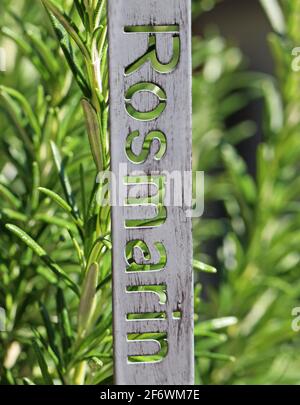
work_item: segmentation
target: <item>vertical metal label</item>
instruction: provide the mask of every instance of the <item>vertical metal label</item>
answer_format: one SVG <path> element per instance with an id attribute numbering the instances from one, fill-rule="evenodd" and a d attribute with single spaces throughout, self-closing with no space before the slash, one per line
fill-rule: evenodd
<path id="1" fill-rule="evenodd" d="M 115 376 L 117 384 L 193 384 L 194 375 L 193 338 L 193 293 L 191 220 L 186 209 L 191 207 L 191 97 L 190 0 L 108 0 L 110 84 L 110 121 L 112 188 L 113 276 L 113 301 Z"/>

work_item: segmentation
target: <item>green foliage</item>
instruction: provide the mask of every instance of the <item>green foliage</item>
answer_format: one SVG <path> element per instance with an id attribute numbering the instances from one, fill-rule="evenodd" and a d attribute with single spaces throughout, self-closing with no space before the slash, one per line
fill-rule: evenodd
<path id="1" fill-rule="evenodd" d="M 228 328 L 228 339 L 217 348 L 217 353 L 235 357 L 236 361 L 222 363 L 211 358 L 200 360 L 199 365 L 204 383 L 215 384 L 299 384 L 299 364 L 297 334 L 292 329 L 292 309 L 299 304 L 299 204 L 299 157 L 300 151 L 299 132 L 300 116 L 298 91 L 300 75 L 292 70 L 292 49 L 300 44 L 299 26 L 300 10 L 298 1 L 262 1 L 270 19 L 274 31 L 269 37 L 277 71 L 277 78 L 271 78 L 255 74 L 233 72 L 224 74 L 225 61 L 217 70 L 218 58 L 213 55 L 205 59 L 202 72 L 196 76 L 194 90 L 195 110 L 194 129 L 195 147 L 199 154 L 199 160 L 195 162 L 196 166 L 208 172 L 206 178 L 206 205 L 216 202 L 223 205 L 225 211 L 224 220 L 206 219 L 195 222 L 196 253 L 202 257 L 208 241 L 217 238 L 223 242 L 218 251 L 218 269 L 221 274 L 219 289 L 212 289 L 202 311 L 207 316 L 235 316 L 238 322 Z M 224 119 L 247 101 L 246 94 L 263 97 L 265 104 L 264 137 L 257 150 L 256 163 L 257 172 L 255 180 L 251 176 L 236 147 L 238 142 L 251 134 L 252 124 L 241 122 L 237 128 L 225 128 Z M 208 80 L 214 71 L 224 72 L 212 80 Z M 210 58 L 215 62 L 207 68 Z"/>
<path id="2" fill-rule="evenodd" d="M 0 196 L 0 306 L 6 309 L 6 332 L 0 334 L 0 384 L 92 384 L 111 383 L 113 378 L 111 288 L 111 254 L 110 211 L 96 204 L 96 197 L 102 186 L 96 182 L 96 172 L 109 167 L 108 124 L 108 81 L 105 1 L 60 0 L 22 1 L 16 12 L 12 0 L 3 0 L 5 13 L 0 28 L 0 45 L 9 50 L 8 70 L 0 75 Z M 297 276 L 299 265 L 299 212 L 298 208 L 299 188 L 298 173 L 300 102 L 298 94 L 299 74 L 291 70 L 292 49 L 300 43 L 299 26 L 300 10 L 297 0 L 261 1 L 270 18 L 275 33 L 269 35 L 277 70 L 277 79 L 260 74 L 246 72 L 241 53 L 238 48 L 230 46 L 218 35 L 207 35 L 193 41 L 194 151 L 194 169 L 206 171 L 205 191 L 206 205 L 220 203 L 226 211 L 224 218 L 202 218 L 194 222 L 195 270 L 207 273 L 219 272 L 220 286 L 212 288 L 207 299 L 203 300 L 198 279 L 195 288 L 196 383 L 297 383 L 299 362 L 297 337 L 291 328 L 290 314 L 299 299 L 300 288 Z M 248 120 L 228 129 L 227 119 L 257 97 L 265 101 L 264 139 L 257 151 L 257 177 L 253 180 L 238 150 L 239 143 L 255 134 L 255 126 Z M 192 2 L 194 15 L 210 10 L 218 2 L 213 0 L 196 0 Z M 206 248 L 216 238 L 220 244 L 217 261 Z"/>
<path id="3" fill-rule="evenodd" d="M 108 81 L 105 1 L 88 2 L 76 2 L 44 0 L 33 4 L 25 0 L 17 15 L 10 11 L 10 1 L 6 3 L 5 25 L 1 27 L 2 38 L 15 54 L 15 64 L 3 77 L 0 92 L 3 121 L 0 139 L 2 145 L 0 191 L 3 197 L 1 201 L 1 297 L 0 305 L 6 309 L 7 317 L 6 333 L 1 334 L 1 382 L 13 384 L 95 384 L 112 382 L 113 372 L 112 346 L 110 209 L 96 205 L 96 197 L 102 186 L 95 181 L 97 172 L 109 167 L 109 155 L 107 125 L 108 109 Z M 198 330 L 198 336 L 205 337 L 206 346 L 197 356 L 227 359 L 224 355 L 212 354 L 209 349 L 225 339 L 219 338 L 213 323 Z M 194 266 L 196 270 L 212 273 L 216 269 L 195 259 Z M 41 26 L 40 21 L 48 18 L 50 24 Z M 197 292 L 196 306 L 198 312 L 200 303 Z"/>
<path id="4" fill-rule="evenodd" d="M 109 211 L 94 204 L 101 185 L 96 183 L 96 169 L 90 156 L 94 157 L 97 169 L 108 167 L 109 157 L 107 134 L 108 91 L 106 53 L 107 48 L 105 2 L 101 1 L 91 7 L 80 1 L 73 6 L 67 2 L 45 1 L 41 2 L 24 1 L 16 16 L 11 10 L 9 2 L 6 3 L 5 26 L 1 26 L 1 37 L 15 54 L 15 65 L 4 74 L 0 89 L 2 118 L 6 117 L 1 125 L 1 197 L 1 298 L 0 305 L 6 309 L 6 332 L 1 333 L 1 382 L 15 384 L 96 384 L 112 380 L 111 288 L 110 283 L 111 262 L 110 221 Z M 41 24 L 41 20 L 47 21 L 47 12 L 50 17 L 48 25 Z M 19 74 L 19 81 L 13 78 Z"/>

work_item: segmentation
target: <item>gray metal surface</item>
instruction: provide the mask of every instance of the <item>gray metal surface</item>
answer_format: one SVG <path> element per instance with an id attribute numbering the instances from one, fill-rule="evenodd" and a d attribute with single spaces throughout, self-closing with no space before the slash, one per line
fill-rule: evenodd
<path id="1" fill-rule="evenodd" d="M 193 293 L 191 220 L 186 215 L 185 209 L 190 203 L 191 188 L 183 184 L 179 191 L 182 195 L 185 187 L 185 204 L 181 206 L 166 206 L 165 201 L 155 200 L 151 207 L 144 198 L 156 191 L 153 180 L 165 177 L 164 172 L 180 171 L 182 173 L 191 171 L 191 87 L 190 0 L 108 0 L 109 36 L 111 170 L 124 186 L 126 196 L 137 197 L 125 206 L 114 206 L 112 210 L 113 254 L 113 303 L 115 374 L 116 384 L 160 385 L 167 384 L 193 384 L 194 372 L 193 341 Z M 134 163 L 126 153 L 126 138 L 134 131 L 139 131 L 139 135 L 132 143 L 132 151 L 139 156 L 145 136 L 152 131 L 159 131 L 164 134 L 167 142 L 165 153 L 157 159 L 156 153 L 162 146 L 156 139 L 150 144 L 146 158 Z M 125 175 L 131 176 L 136 171 L 142 171 L 148 176 L 152 173 L 153 178 L 148 185 L 136 185 L 132 191 L 124 174 L 119 172 L 120 164 L 127 164 Z M 135 64 L 147 51 L 150 42 L 156 46 L 158 63 L 153 66 L 149 57 Z M 133 85 L 147 82 L 158 87 L 147 91 L 127 92 Z M 140 320 L 128 318 L 128 314 L 144 314 Z M 180 43 L 180 53 L 177 61 L 175 48 L 179 37 Z M 160 296 L 155 289 L 149 286 L 160 286 L 165 291 Z M 149 319 L 149 313 L 161 313 L 158 319 Z M 134 341 L 132 334 L 147 334 Z M 116 200 L 123 199 L 119 190 L 115 194 Z M 145 285 L 149 291 L 134 291 Z M 132 356 L 145 356 L 143 362 L 135 362 L 139 357 Z M 152 92 L 159 88 L 163 91 L 157 96 Z M 140 241 L 140 248 L 129 241 Z M 168 68 L 167 64 L 172 60 L 175 66 Z M 159 105 L 162 111 L 151 113 Z M 151 218 L 157 219 L 154 223 L 144 221 Z M 162 33 L 153 32 L 158 25 Z"/>

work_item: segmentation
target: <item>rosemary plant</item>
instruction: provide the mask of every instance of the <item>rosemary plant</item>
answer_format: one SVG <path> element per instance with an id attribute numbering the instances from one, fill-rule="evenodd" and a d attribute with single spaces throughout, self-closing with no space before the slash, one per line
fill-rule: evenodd
<path id="1" fill-rule="evenodd" d="M 58 42 L 54 40 L 50 27 L 41 30 L 32 24 L 22 22 L 23 18 L 9 10 L 9 19 L 14 21 L 20 32 L 1 26 L 2 35 L 13 40 L 22 54 L 29 58 L 42 85 L 30 88 L 30 102 L 35 101 L 35 107 L 18 91 L 3 85 L 0 89 L 2 105 L 13 126 L 6 130 L 13 139 L 14 151 L 2 137 L 7 162 L 2 173 L 1 192 L 9 207 L 1 209 L 3 241 L 8 243 L 8 250 L 2 245 L 1 273 L 5 282 L 1 286 L 5 299 L 3 305 L 6 310 L 6 330 L 1 337 L 4 343 L 1 349 L 3 360 L 1 376 L 3 382 L 16 383 L 32 383 L 95 384 L 112 379 L 112 369 L 110 231 L 110 213 L 108 208 L 97 205 L 97 194 L 102 185 L 97 183 L 96 174 L 109 166 L 107 126 L 108 104 L 108 86 L 105 1 L 63 3 L 66 13 L 62 12 L 54 2 L 44 0 L 43 5 L 52 23 Z M 41 374 L 35 372 L 31 363 L 32 355 L 37 359 Z M 25 245 L 11 244 L 10 232 Z M 94 162 L 94 167 L 89 163 L 88 142 Z M 28 10 L 29 2 L 24 3 L 23 14 Z M 42 8 L 40 4 L 33 7 L 41 14 Z M 73 83 L 74 77 L 80 92 Z M 85 141 L 85 131 L 89 142 Z"/>
<path id="2" fill-rule="evenodd" d="M 0 195 L 0 305 L 6 312 L 5 332 L 0 332 L 0 384 L 100 384 L 113 382 L 110 211 L 97 203 L 97 195 L 105 185 L 97 182 L 97 172 L 109 168 L 108 95 L 106 0 L 22 0 L 15 11 L 14 0 L 1 0 L 5 13 L 0 28 L 0 46 L 8 50 L 7 70 L 0 73 Z M 281 1 L 282 17 L 279 25 L 274 12 L 271 17 L 277 31 L 271 38 L 279 72 L 280 94 L 270 77 L 245 72 L 240 50 L 229 46 L 219 35 L 194 39 L 194 168 L 206 171 L 206 198 L 208 203 L 222 200 L 227 210 L 227 218 L 196 220 L 194 228 L 195 250 L 194 270 L 214 272 L 213 268 L 201 262 L 215 264 L 205 248 L 207 241 L 218 238 L 224 242 L 218 259 L 221 271 L 220 291 L 213 291 L 208 301 L 200 300 L 201 287 L 198 281 L 195 290 L 196 381 L 200 383 L 295 382 L 300 359 L 295 354 L 295 336 L 290 327 L 289 315 L 299 296 L 297 276 L 298 256 L 297 206 L 298 96 L 295 89 L 300 77 L 289 69 L 290 52 L 299 40 L 296 27 L 299 16 L 299 8 L 294 0 Z M 266 119 L 266 138 L 258 153 L 258 177 L 256 183 L 250 176 L 236 149 L 237 143 L 253 134 L 253 124 L 248 121 L 229 129 L 224 125 L 227 118 L 254 97 L 265 98 L 269 113 Z M 208 11 L 217 1 L 195 0 L 192 7 L 195 13 Z M 213 64 L 218 64 L 218 71 L 210 70 Z M 284 21 L 284 32 L 277 32 Z"/>
<path id="3" fill-rule="evenodd" d="M 222 122 L 214 121 L 210 131 L 196 129 L 194 133 L 200 151 L 209 133 L 211 145 L 207 141 L 204 166 L 218 168 L 218 172 L 211 173 L 207 179 L 206 200 L 223 202 L 226 213 L 224 220 L 208 219 L 197 224 L 195 232 L 200 242 L 202 253 L 204 241 L 217 236 L 223 242 L 217 253 L 221 275 L 219 290 L 213 290 L 203 310 L 207 316 L 214 314 L 219 316 L 234 315 L 239 321 L 228 329 L 229 339 L 215 351 L 236 357 L 236 362 L 221 362 L 213 360 L 201 359 L 200 364 L 205 384 L 299 384 L 299 373 L 298 335 L 293 325 L 299 304 L 299 162 L 299 92 L 299 60 L 293 50 L 300 44 L 299 27 L 300 11 L 299 2 L 291 0 L 272 1 L 261 0 L 262 8 L 267 12 L 274 32 L 269 35 L 269 42 L 273 53 L 276 71 L 275 77 L 249 74 L 237 74 L 235 80 L 224 82 L 224 76 L 217 78 L 214 88 L 222 98 L 224 86 L 244 87 L 247 92 L 255 90 L 256 96 L 263 97 L 265 105 L 264 126 L 264 139 L 258 147 L 256 156 L 257 174 L 255 180 L 251 176 L 235 145 L 245 136 L 251 136 L 251 125 L 244 123 L 239 128 L 225 129 Z M 242 106 L 237 100 L 236 90 L 227 99 L 225 112 L 231 110 L 230 106 Z M 216 102 L 216 94 L 205 92 L 211 95 L 216 110 L 225 104 Z M 197 104 L 197 115 L 200 121 L 204 107 Z M 198 165 L 203 165 L 203 154 Z M 203 76 L 198 77 L 199 85 Z M 222 116 L 217 112 L 216 117 Z"/>

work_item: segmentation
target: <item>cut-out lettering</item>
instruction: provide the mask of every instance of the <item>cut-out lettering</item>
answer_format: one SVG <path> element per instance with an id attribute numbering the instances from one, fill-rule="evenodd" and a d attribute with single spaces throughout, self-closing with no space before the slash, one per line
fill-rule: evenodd
<path id="1" fill-rule="evenodd" d="M 151 146 L 156 139 L 159 143 L 159 147 L 157 151 L 154 156 L 154 160 L 161 160 L 166 153 L 167 145 L 167 140 L 165 134 L 161 131 L 150 131 L 144 138 L 143 144 L 140 153 L 137 154 L 132 151 L 132 145 L 135 139 L 139 137 L 140 135 L 139 131 L 132 131 L 128 136 L 126 140 L 126 155 L 130 161 L 136 164 L 140 164 L 145 162 L 150 154 Z"/>
<path id="2" fill-rule="evenodd" d="M 158 284 L 154 285 L 145 285 L 127 286 L 126 291 L 127 292 L 151 292 L 157 294 L 159 298 L 159 303 L 162 304 L 166 304 L 168 299 L 167 294 L 167 289 L 166 284 L 156 285 Z"/>
<path id="3" fill-rule="evenodd" d="M 128 334 L 127 339 L 129 344 L 128 351 L 129 351 L 128 362 L 131 363 L 140 362 L 145 363 L 152 362 L 150 363 L 160 362 L 167 356 L 168 352 L 168 348 L 167 333 L 160 334 L 153 332 L 148 333 L 137 337 L 136 334 Z"/>
<path id="4" fill-rule="evenodd" d="M 181 180 L 184 173 L 191 171 L 191 60 L 190 55 L 191 35 L 190 0 L 111 0 L 107 2 L 109 19 L 110 103 L 111 167 L 119 187 L 112 199 L 118 203 L 112 207 L 113 263 L 113 305 L 114 327 L 115 384 L 152 385 L 193 385 L 193 292 L 191 219 L 185 215 L 186 207 L 190 207 L 191 185 L 185 182 L 178 185 L 171 173 L 179 173 Z"/>
<path id="5" fill-rule="evenodd" d="M 126 271 L 155 271 L 162 270 L 166 265 L 167 261 L 167 257 L 166 250 L 162 242 L 156 242 L 154 245 L 156 249 L 159 256 L 159 259 L 157 263 L 150 263 L 151 259 L 152 259 L 149 247 L 144 241 L 140 240 L 132 240 L 127 243 L 125 253 L 127 267 Z M 141 264 L 136 262 L 135 257 L 135 249 L 138 249 L 142 253 L 144 263 Z"/>
<path id="6" fill-rule="evenodd" d="M 175 69 L 178 64 L 180 56 L 180 39 L 179 35 L 173 35 L 172 38 L 173 51 L 171 59 L 168 63 L 164 63 L 160 62 L 158 57 L 157 50 L 157 39 L 156 35 L 151 34 L 153 35 L 149 35 L 148 44 L 148 48 L 145 54 L 143 55 L 125 69 L 125 74 L 128 75 L 134 73 L 142 67 L 145 63 L 149 61 L 153 69 L 157 72 L 163 74 L 171 73 Z M 158 31 L 163 33 L 164 31 Z M 170 31 L 165 31 L 166 33 Z"/>
<path id="7" fill-rule="evenodd" d="M 167 217 L 167 208 L 163 204 L 165 196 L 165 177 L 162 175 L 155 176 L 127 176 L 124 180 L 124 184 L 128 186 L 131 185 L 139 185 L 143 184 L 149 187 L 152 185 L 156 187 L 157 191 L 154 195 L 143 197 L 126 197 L 125 205 L 129 207 L 140 206 L 151 206 L 155 207 L 156 214 L 153 218 L 139 219 L 126 219 L 125 224 L 126 228 L 139 228 L 156 227 L 162 225 L 166 221 Z"/>
<path id="8" fill-rule="evenodd" d="M 127 33 L 174 33 L 178 33 L 179 31 L 179 25 L 175 24 L 176 25 L 139 25 L 127 26 L 124 28 L 124 32 Z"/>
<path id="9" fill-rule="evenodd" d="M 156 84 L 148 82 L 141 82 L 131 86 L 127 91 L 125 96 L 126 108 L 127 111 L 130 116 L 137 120 L 144 121 L 149 121 L 157 119 L 163 112 L 165 110 L 167 97 L 165 91 L 161 87 Z M 151 110 L 147 111 L 140 111 L 133 106 L 132 100 L 135 95 L 139 93 L 147 93 L 147 92 L 152 94 L 157 98 L 158 102 L 157 106 Z"/>

